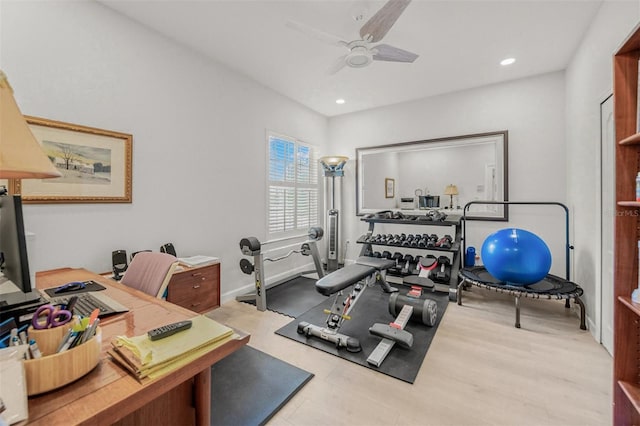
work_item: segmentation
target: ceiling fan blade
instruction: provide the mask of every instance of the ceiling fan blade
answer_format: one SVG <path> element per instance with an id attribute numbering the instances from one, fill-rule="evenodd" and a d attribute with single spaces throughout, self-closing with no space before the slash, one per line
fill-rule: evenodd
<path id="1" fill-rule="evenodd" d="M 304 24 L 292 21 L 287 21 L 286 26 L 301 32 L 311 37 L 332 45 L 341 46 L 346 46 L 348 43 L 344 41 L 339 37 L 308 26 Z"/>
<path id="2" fill-rule="evenodd" d="M 346 66 L 346 56 L 348 55 L 344 55 L 336 59 L 336 60 L 327 70 L 327 74 L 334 74 L 336 73 Z"/>
<path id="3" fill-rule="evenodd" d="M 389 0 L 379 11 L 366 22 L 360 30 L 360 35 L 363 40 L 367 40 L 371 42 L 378 42 L 384 37 L 411 1 L 412 0 Z"/>
<path id="4" fill-rule="evenodd" d="M 398 62 L 406 62 L 411 63 L 415 61 L 420 55 L 398 48 L 385 44 L 379 44 L 372 49 L 373 55 L 373 59 L 376 60 Z"/>

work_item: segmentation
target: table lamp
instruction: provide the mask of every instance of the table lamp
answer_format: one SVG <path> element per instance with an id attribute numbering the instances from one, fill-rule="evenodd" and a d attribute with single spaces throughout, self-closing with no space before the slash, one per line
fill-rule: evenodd
<path id="1" fill-rule="evenodd" d="M 444 193 L 445 195 L 449 195 L 450 197 L 450 204 L 449 208 L 453 210 L 453 197 L 454 195 L 458 195 L 458 189 L 456 185 L 451 184 L 446 186 Z"/>
<path id="2" fill-rule="evenodd" d="M 12 89 L 5 74 L 0 69 L 0 178 L 7 179 L 38 178 L 51 178 L 63 176 L 56 169 L 47 156 L 31 131 L 14 98 Z"/>

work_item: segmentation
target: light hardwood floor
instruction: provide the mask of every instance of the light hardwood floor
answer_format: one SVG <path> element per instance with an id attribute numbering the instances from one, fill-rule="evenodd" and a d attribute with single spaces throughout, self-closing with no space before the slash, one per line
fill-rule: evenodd
<path id="1" fill-rule="evenodd" d="M 589 332 L 580 330 L 578 317 L 560 301 L 521 299 L 521 330 L 514 327 L 515 312 L 512 297 L 478 288 L 465 292 L 462 306 L 450 302 L 415 382 L 411 385 L 275 334 L 276 330 L 290 322 L 292 318 L 271 312 L 259 312 L 251 305 L 230 301 L 209 314 L 214 319 L 252 334 L 249 345 L 314 374 L 314 378 L 282 409 L 270 420 L 269 425 L 289 426 L 298 425 L 609 425 L 612 418 L 612 359 L 602 346 L 596 343 Z"/>

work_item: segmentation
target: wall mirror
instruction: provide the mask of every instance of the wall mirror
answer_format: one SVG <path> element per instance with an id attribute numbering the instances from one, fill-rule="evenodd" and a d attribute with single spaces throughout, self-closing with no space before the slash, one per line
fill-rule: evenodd
<path id="1" fill-rule="evenodd" d="M 508 131 L 494 132 L 360 148 L 356 148 L 356 208 L 357 216 L 384 210 L 400 209 L 418 213 L 428 209 L 437 208 L 445 212 L 462 215 L 465 204 L 471 201 L 508 201 Z M 508 206 L 473 204 L 466 212 L 467 219 L 503 221 L 508 220 Z M 392 180 L 394 187 L 393 196 L 389 197 L 389 184 Z"/>

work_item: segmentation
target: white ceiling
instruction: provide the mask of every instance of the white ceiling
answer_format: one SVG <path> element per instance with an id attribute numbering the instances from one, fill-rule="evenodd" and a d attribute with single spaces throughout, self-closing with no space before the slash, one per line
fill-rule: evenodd
<path id="1" fill-rule="evenodd" d="M 103 4 L 197 51 L 326 116 L 331 116 L 393 104 L 404 101 L 565 69 L 603 0 L 544 0 L 460 1 L 413 0 L 381 42 L 421 55 L 413 64 L 376 61 L 364 68 L 345 68 L 333 75 L 326 73 L 338 57 L 346 53 L 346 48 L 330 45 L 286 26 L 288 21 L 300 23 L 340 37 L 346 41 L 357 40 L 359 28 L 386 2 L 374 0 L 347 1 L 271 0 L 168 0 L 144 1 L 98 0 Z M 516 63 L 507 67 L 500 66 L 499 61 L 507 57 L 516 57 Z M 339 97 L 347 101 L 342 106 L 334 103 Z M 359 15 L 365 15 L 361 22 L 354 19 Z"/>

